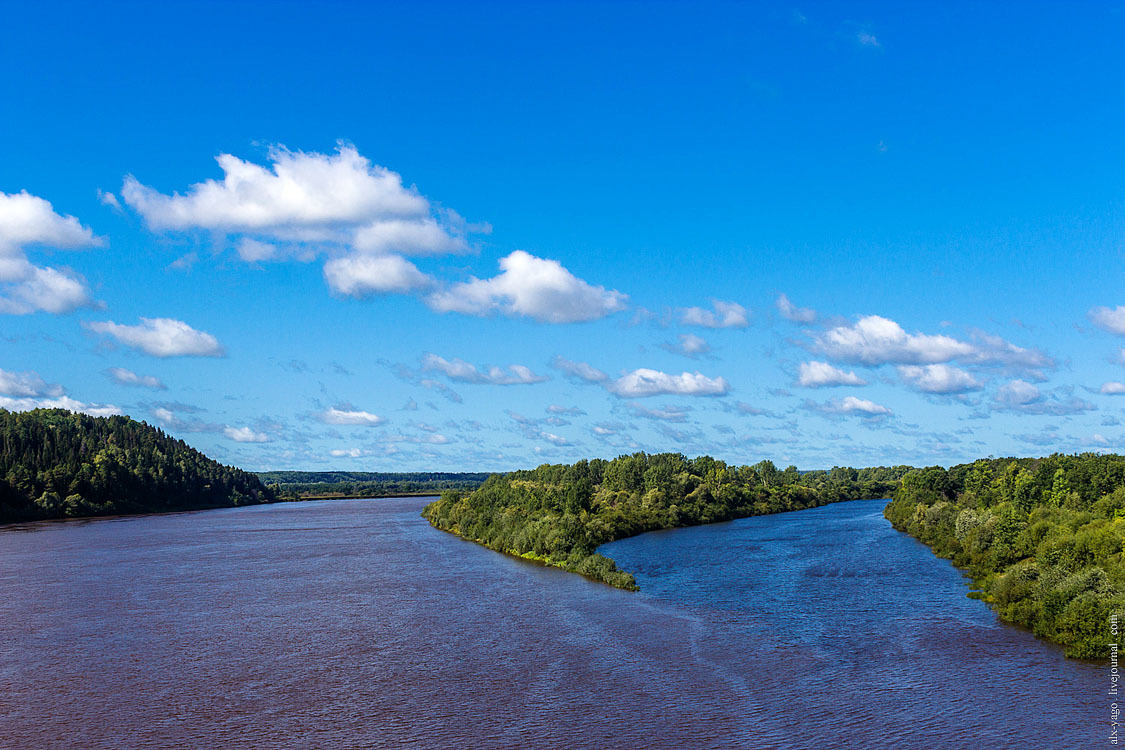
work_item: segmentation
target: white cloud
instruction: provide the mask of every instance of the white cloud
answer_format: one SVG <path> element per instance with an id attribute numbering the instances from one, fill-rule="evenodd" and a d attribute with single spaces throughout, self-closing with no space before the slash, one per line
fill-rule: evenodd
<path id="1" fill-rule="evenodd" d="M 1000 387 L 993 398 L 993 406 L 996 410 L 1035 415 L 1063 416 L 1097 410 L 1094 404 L 1072 396 L 1061 395 L 1057 392 L 1049 395 L 1045 394 L 1036 386 L 1021 379 L 1016 379 Z"/>
<path id="2" fill-rule="evenodd" d="M 75 272 L 65 269 L 35 265 L 27 257 L 26 250 L 30 245 L 61 249 L 75 249 L 103 245 L 104 241 L 73 217 L 57 214 L 48 201 L 24 192 L 10 194 L 0 193 L 0 313 L 27 314 L 38 311 L 64 313 L 92 303 L 85 281 Z"/>
<path id="3" fill-rule="evenodd" d="M 123 413 L 119 407 L 111 404 L 95 404 L 79 401 L 65 395 L 54 398 L 13 398 L 6 396 L 0 396 L 0 408 L 15 412 L 37 409 L 64 409 L 69 411 L 85 413 L 91 416 L 96 416 L 100 417 L 118 415 Z"/>
<path id="4" fill-rule="evenodd" d="M 121 211 L 121 205 L 116 195 L 112 192 L 104 191 L 100 188 L 95 191 L 100 203 L 113 209 L 116 211 Z"/>
<path id="5" fill-rule="evenodd" d="M 955 367 L 945 364 L 933 364 L 924 366 L 908 365 L 899 366 L 898 371 L 901 377 L 917 390 L 927 393 L 938 394 L 958 394 L 978 390 L 983 386 L 970 373 Z"/>
<path id="6" fill-rule="evenodd" d="M 867 385 L 867 382 L 853 372 L 846 372 L 825 362 L 817 361 L 800 363 L 797 385 L 812 388 L 840 386 L 846 385 L 853 386 L 860 386 Z"/>
<path id="7" fill-rule="evenodd" d="M 743 328 L 749 326 L 748 311 L 741 305 L 732 301 L 712 300 L 714 312 L 700 307 L 683 308 L 679 310 L 680 323 L 687 325 L 693 325 L 711 328 Z"/>
<path id="8" fill-rule="evenodd" d="M 1125 335 L 1125 306 L 1120 306 L 1113 308 L 1101 306 L 1092 309 L 1088 312 L 1088 316 L 1093 323 L 1104 330 L 1116 334 Z"/>
<path id="9" fill-rule="evenodd" d="M 995 401 L 1003 406 L 1012 407 L 1024 406 L 1041 400 L 1043 396 L 1038 387 L 1021 379 L 1016 379 L 1000 387 L 995 396 Z"/>
<path id="10" fill-rule="evenodd" d="M 422 360 L 422 370 L 441 372 L 454 381 L 477 384 L 507 385 L 544 383 L 549 378 L 539 375 L 522 365 L 511 365 L 505 370 L 497 366 L 484 366 L 481 370 L 472 364 L 458 358 L 447 360 L 435 354 L 426 354 Z"/>
<path id="11" fill-rule="evenodd" d="M 227 437 L 237 442 L 244 443 L 261 443 L 268 442 L 270 439 L 268 435 L 264 433 L 255 431 L 248 427 L 234 427 L 228 426 L 223 429 L 223 434 Z"/>
<path id="12" fill-rule="evenodd" d="M 414 190 L 405 187 L 399 174 L 371 163 L 350 146 L 340 145 L 335 154 L 292 152 L 278 145 L 268 150 L 269 167 L 260 165 L 224 153 L 215 158 L 225 175 L 222 180 L 209 179 L 191 186 L 185 194 L 166 195 L 142 184 L 131 175 L 126 177 L 121 193 L 126 203 L 140 214 L 151 228 L 158 230 L 204 229 L 237 233 L 258 234 L 293 240 L 347 241 L 357 230 L 369 228 L 380 220 L 429 216 L 429 202 Z"/>
<path id="13" fill-rule="evenodd" d="M 679 334 L 679 345 L 667 347 L 672 351 L 693 358 L 711 351 L 711 348 L 707 341 L 701 337 L 694 334 Z"/>
<path id="14" fill-rule="evenodd" d="M 849 415 L 861 416 L 866 419 L 876 419 L 891 416 L 893 412 L 888 408 L 872 401 L 851 396 L 847 396 L 842 399 L 836 399 L 823 404 L 816 404 L 808 403 L 807 406 L 826 414 Z"/>
<path id="15" fill-rule="evenodd" d="M 143 376 L 124 368 L 116 367 L 112 367 L 105 371 L 113 381 L 121 385 L 143 387 L 158 390 L 166 390 L 165 384 L 159 379 L 154 376 Z"/>
<path id="16" fill-rule="evenodd" d="M 546 411 L 552 414 L 572 416 L 582 416 L 588 413 L 579 407 L 567 407 L 560 405 L 552 404 L 547 407 Z"/>
<path id="17" fill-rule="evenodd" d="M 351 448 L 349 449 L 334 449 L 330 450 L 330 455 L 334 457 L 341 457 L 358 458 L 372 455 L 373 452 L 368 450 L 357 448 Z"/>
<path id="18" fill-rule="evenodd" d="M 779 294 L 776 303 L 777 310 L 782 317 L 790 321 L 800 323 L 810 323 L 816 320 L 817 315 L 816 311 L 810 308 L 801 308 L 794 305 L 785 294 Z"/>
<path id="19" fill-rule="evenodd" d="M 836 327 L 814 335 L 816 348 L 834 359 L 866 365 L 878 365 L 887 363 L 908 364 L 927 364 L 945 362 L 974 353 L 974 348 L 969 344 L 945 335 L 908 334 L 897 322 L 879 316 L 871 315 L 862 317 L 853 325 Z"/>
<path id="20" fill-rule="evenodd" d="M 275 245 L 257 240 L 247 237 L 243 237 L 238 243 L 236 247 L 237 252 L 240 258 L 247 262 L 257 262 L 269 260 L 273 258 L 278 254 L 278 250 Z"/>
<path id="21" fill-rule="evenodd" d="M 1113 381 L 1107 382 L 1102 385 L 1099 392 L 1106 395 L 1125 395 L 1125 383 Z"/>
<path id="22" fill-rule="evenodd" d="M 225 176 L 194 184 L 184 193 L 163 194 L 127 176 L 121 193 L 126 203 L 141 214 L 150 228 L 157 231 L 207 231 L 239 236 L 236 246 L 239 257 L 250 263 L 284 257 L 275 242 L 295 244 L 302 250 L 293 257 L 307 261 L 322 253 L 332 256 L 325 264 L 324 277 L 330 288 L 340 294 L 360 297 L 375 293 L 407 293 L 431 286 L 430 280 L 401 256 L 457 253 L 469 250 L 466 231 L 488 231 L 489 227 L 471 226 L 453 211 L 436 209 L 413 188 L 404 186 L 401 176 L 364 158 L 353 146 L 341 144 L 334 154 L 293 152 L 277 145 L 268 151 L 268 165 L 260 165 L 223 153 L 216 158 Z"/>
<path id="23" fill-rule="evenodd" d="M 625 398 L 635 398 L 666 394 L 701 396 L 721 396 L 729 392 L 729 383 L 722 377 L 710 378 L 698 372 L 692 373 L 685 372 L 678 375 L 674 375 L 651 369 L 641 368 L 628 373 L 605 385 L 606 389 L 617 396 Z"/>
<path id="24" fill-rule="evenodd" d="M 110 335 L 121 343 L 155 357 L 192 356 L 223 357 L 225 353 L 217 339 L 210 334 L 196 330 L 183 321 L 166 318 L 141 318 L 141 323 L 133 326 L 118 324 L 111 321 L 97 322 L 83 322 L 83 326 L 96 333 Z"/>
<path id="25" fill-rule="evenodd" d="M 332 407 L 318 414 L 317 418 L 326 424 L 350 426 L 376 426 L 381 424 L 385 421 L 382 417 L 366 411 L 354 409 L 348 406 L 340 408 Z"/>
<path id="26" fill-rule="evenodd" d="M 92 416 L 108 416 L 122 413 L 119 407 L 109 404 L 92 404 L 76 400 L 66 395 L 65 390 L 59 384 L 48 384 L 36 372 L 13 372 L 0 370 L 0 407 L 12 411 L 27 411 L 35 409 L 65 409 L 70 411 L 86 413 Z"/>
<path id="27" fill-rule="evenodd" d="M 328 286 L 339 294 L 356 297 L 364 297 L 372 294 L 405 293 L 433 286 L 433 280 L 417 269 L 415 265 L 399 255 L 351 255 L 330 260 L 325 263 L 323 273 Z"/>
<path id="28" fill-rule="evenodd" d="M 608 380 L 609 376 L 604 372 L 584 362 L 572 361 L 556 355 L 550 362 L 550 366 L 572 377 L 586 382 L 599 383 Z"/>
<path id="29" fill-rule="evenodd" d="M 19 397 L 37 397 L 41 396 L 56 397 L 62 396 L 65 391 L 59 384 L 47 384 L 36 372 L 12 372 L 0 370 L 0 395 Z"/>
<path id="30" fill-rule="evenodd" d="M 635 415 L 642 418 L 663 421 L 683 423 L 687 421 L 688 412 L 691 411 L 690 407 L 667 406 L 660 408 L 651 409 L 637 404 L 630 404 L 631 410 Z"/>
<path id="31" fill-rule="evenodd" d="M 104 244 L 104 240 L 95 236 L 89 228 L 82 226 L 76 217 L 58 215 L 49 202 L 24 191 L 13 194 L 0 193 L 0 254 L 10 254 L 18 252 L 28 245 L 41 245 L 56 248 L 74 249 Z"/>
<path id="32" fill-rule="evenodd" d="M 625 308 L 627 296 L 619 292 L 590 284 L 574 276 L 556 260 L 538 258 L 520 249 L 500 260 L 501 273 L 489 279 L 473 279 L 433 293 L 427 300 L 430 307 L 438 312 L 454 312 L 482 316 L 498 312 L 508 315 L 529 317 L 541 322 L 556 323 L 584 322 L 599 319 Z"/>

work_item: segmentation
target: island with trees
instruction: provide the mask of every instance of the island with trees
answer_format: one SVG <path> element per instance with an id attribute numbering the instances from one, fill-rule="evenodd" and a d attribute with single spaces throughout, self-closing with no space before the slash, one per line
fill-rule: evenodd
<path id="1" fill-rule="evenodd" d="M 949 468 L 931 467 L 907 474 L 884 512 L 895 528 L 912 535 L 967 572 L 977 590 L 969 594 L 993 605 L 1002 620 L 1031 629 L 1035 634 L 1064 646 L 1068 657 L 1105 658 L 1109 652 L 1111 616 L 1125 628 L 1125 456 L 1086 454 L 1029 459 L 986 459 Z"/>
<path id="2" fill-rule="evenodd" d="M 904 466 L 857 469 L 843 467 L 801 473 L 793 465 L 782 471 L 766 460 L 753 466 L 733 466 L 707 456 L 690 459 L 679 453 L 637 453 L 610 460 L 584 460 L 572 465 L 548 465 L 491 477 L 473 492 L 448 491 L 422 512 L 432 525 L 498 551 L 562 568 L 623 589 L 638 589 L 633 576 L 596 551 L 600 545 L 648 531 L 710 523 L 757 515 L 810 508 L 844 500 L 887 497 L 911 468 Z"/>
<path id="3" fill-rule="evenodd" d="M 0 408 L 0 523 L 60 518 L 174 511 L 266 503 L 278 499 L 276 489 L 264 485 L 255 475 L 215 461 L 159 429 L 124 416 L 96 417 L 54 408 L 14 413 Z"/>

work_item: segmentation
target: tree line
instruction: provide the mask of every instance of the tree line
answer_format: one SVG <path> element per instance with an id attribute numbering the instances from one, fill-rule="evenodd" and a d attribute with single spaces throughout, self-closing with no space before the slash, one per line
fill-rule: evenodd
<path id="1" fill-rule="evenodd" d="M 533 469 L 492 476 L 473 492 L 449 491 L 425 508 L 422 514 L 436 527 L 477 542 L 489 548 L 552 565 L 625 589 L 637 589 L 635 578 L 595 551 L 599 545 L 648 531 L 729 520 L 742 517 L 810 508 L 845 500 L 888 496 L 911 467 L 904 466 L 855 469 L 847 467 L 801 472 L 792 465 L 781 471 L 769 460 L 750 466 L 733 466 L 708 456 L 690 458 L 678 453 L 637 453 L 610 460 L 583 460 L 571 465 L 544 465 Z"/>
<path id="2" fill-rule="evenodd" d="M 912 535 L 968 572 L 978 590 L 971 595 L 991 603 L 1002 619 L 1031 629 L 1034 633 L 1064 646 L 1069 657 L 1104 658 L 1109 653 L 1111 615 L 1125 618 L 1125 456 L 1086 453 L 1033 459 L 984 459 L 950 468 L 930 467 L 907 474 L 884 513 L 895 527 Z"/>
<path id="3" fill-rule="evenodd" d="M 490 473 L 456 472 L 419 472 L 271 471 L 256 474 L 265 484 L 276 484 L 285 498 L 292 499 L 314 496 L 337 495 L 352 497 L 380 497 L 398 495 L 438 494 L 443 491 L 452 489 L 471 490 L 481 485 L 489 477 Z"/>

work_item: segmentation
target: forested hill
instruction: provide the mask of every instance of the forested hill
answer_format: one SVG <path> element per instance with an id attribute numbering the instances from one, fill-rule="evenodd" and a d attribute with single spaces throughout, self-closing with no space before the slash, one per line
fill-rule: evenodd
<path id="1" fill-rule="evenodd" d="M 1065 646 L 1068 656 L 1104 659 L 1109 653 L 1111 614 L 1125 623 L 1125 455 L 1058 455 L 1037 459 L 988 459 L 949 468 L 932 467 L 907 475 L 884 513 L 896 528 L 906 531 L 969 572 L 980 592 L 975 595 L 993 604 L 1002 619 L 1030 628 L 1037 634 Z"/>
<path id="2" fill-rule="evenodd" d="M 490 473 L 424 472 L 271 471 L 258 473 L 258 477 L 266 484 L 277 484 L 284 493 L 301 497 L 312 497 L 332 495 L 345 495 L 349 497 L 376 497 L 398 495 L 438 494 L 443 491 L 453 489 L 469 491 L 479 486 L 489 477 Z"/>
<path id="3" fill-rule="evenodd" d="M 276 499 L 274 491 L 264 486 L 256 476 L 233 467 L 221 465 L 184 443 L 149 425 L 122 416 L 95 417 L 63 410 L 38 410 L 15 413 L 0 409 L 0 523 L 54 518 L 166 511 L 263 503 Z"/>
<path id="4" fill-rule="evenodd" d="M 632 574 L 618 570 L 612 560 L 594 552 L 599 545 L 651 530 L 703 524 L 737 518 L 814 507 L 837 501 L 888 496 L 911 467 L 843 468 L 802 473 L 792 466 L 782 471 L 766 460 L 753 466 L 732 466 L 707 456 L 689 459 L 681 454 L 636 454 L 609 460 L 596 459 L 569 465 L 544 465 L 534 469 L 493 476 L 472 493 L 450 491 L 424 509 L 424 516 L 435 526 L 493 549 L 552 565 L 627 589 L 637 588 Z"/>

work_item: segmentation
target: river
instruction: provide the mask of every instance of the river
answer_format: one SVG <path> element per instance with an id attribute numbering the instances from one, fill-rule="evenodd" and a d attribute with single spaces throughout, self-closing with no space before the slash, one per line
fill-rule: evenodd
<path id="1" fill-rule="evenodd" d="M 961 574 L 881 518 L 884 501 L 866 501 L 645 535 L 607 545 L 601 550 L 635 575 L 643 590 L 634 594 L 498 554 L 430 528 L 419 516 L 424 498 L 335 500 L 89 521 L 48 522 L 0 528 L 0 747 L 9 748 L 935 748 L 1076 748 L 1109 746 L 1108 667 L 1064 658 L 1060 649 L 999 621 L 984 603 L 968 599 Z"/>

